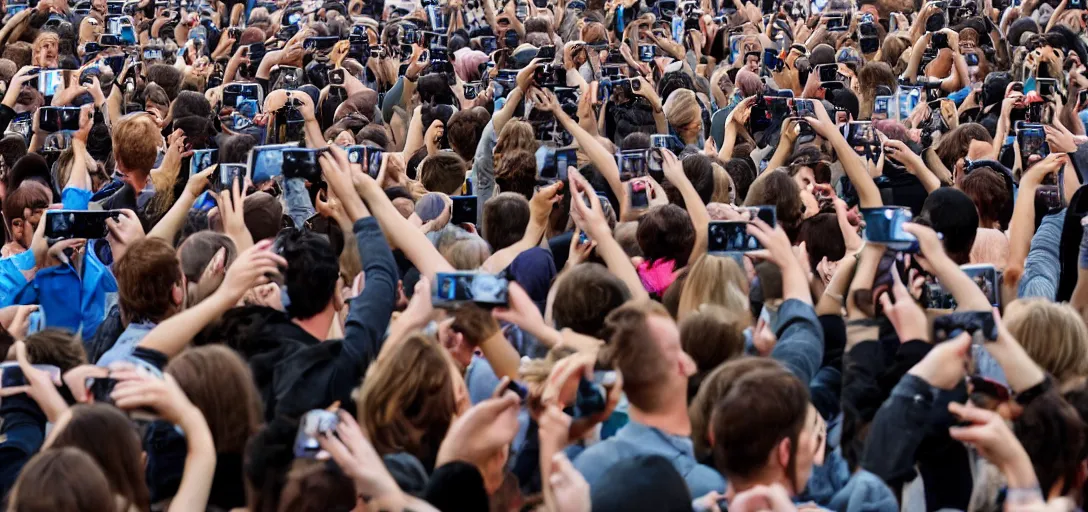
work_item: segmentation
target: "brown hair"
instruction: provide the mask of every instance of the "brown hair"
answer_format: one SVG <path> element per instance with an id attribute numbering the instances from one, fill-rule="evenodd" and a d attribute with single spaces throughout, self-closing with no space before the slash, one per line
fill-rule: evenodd
<path id="1" fill-rule="evenodd" d="M 972 140 L 979 140 L 990 144 L 994 139 L 983 125 L 976 123 L 965 123 L 954 128 L 944 135 L 935 150 L 938 157 L 949 171 L 955 167 L 957 160 L 964 158 L 968 153 L 969 146 Z"/>
<path id="2" fill-rule="evenodd" d="M 649 331 L 647 323 L 652 315 L 671 319 L 663 306 L 647 299 L 627 303 L 611 312 L 606 318 L 602 334 L 606 342 L 602 355 L 603 359 L 610 362 L 624 377 L 624 391 L 631 405 L 643 411 L 651 412 L 661 409 L 670 398 L 662 389 L 662 382 L 666 381 L 672 369 L 659 343 Z"/>
<path id="3" fill-rule="evenodd" d="M 451 116 L 446 126 L 446 134 L 450 147 L 465 160 L 469 161 L 474 158 L 477 146 L 487 125 L 491 118 L 486 109 L 482 107 L 477 107 L 465 110 L 459 111 Z"/>
<path id="4" fill-rule="evenodd" d="M 141 441 L 128 417 L 114 406 L 103 404 L 77 404 L 71 408 L 71 418 L 53 440 L 51 448 L 72 446 L 87 452 L 101 467 L 114 495 L 124 500 L 124 506 L 118 510 L 134 508 L 138 510 L 148 510 L 150 499 L 145 477 Z"/>
<path id="5" fill-rule="evenodd" d="M 682 288 L 676 317 L 680 322 L 704 304 L 714 304 L 742 314 L 741 323 L 747 325 L 751 321 L 747 318 L 749 309 L 748 292 L 748 279 L 743 269 L 731 258 L 706 254 L 698 257 L 690 266 L 687 280 Z"/>
<path id="6" fill-rule="evenodd" d="M 119 302 L 123 318 L 128 322 L 141 321 L 160 322 L 174 313 L 178 308 L 173 299 L 173 287 L 183 284 L 183 276 L 180 264 L 173 248 L 165 241 L 151 237 L 146 237 L 133 243 L 124 254 L 115 264 L 113 269 L 118 285 Z"/>
<path id="7" fill-rule="evenodd" d="M 503 192 L 494 196 L 485 202 L 482 220 L 482 232 L 485 239 L 491 246 L 492 251 L 496 252 L 517 242 L 523 237 L 530 220 L 530 208 L 528 199 L 520 194 L 512 192 Z"/>
<path id="8" fill-rule="evenodd" d="M 514 192 L 531 199 L 535 191 L 537 170 L 535 156 L 527 151 L 519 149 L 508 152 L 500 165 L 494 169 L 494 177 L 495 183 L 502 192 Z"/>
<path id="9" fill-rule="evenodd" d="M 745 342 L 744 331 L 749 324 L 747 308 L 740 314 L 715 304 L 703 304 L 685 318 L 680 325 L 680 336 L 682 348 L 696 362 L 697 372 L 689 381 L 689 399 L 694 397 L 704 377 L 719 365 L 742 354 Z"/>
<path id="10" fill-rule="evenodd" d="M 466 174 L 465 161 L 459 156 L 453 153 L 441 152 L 439 154 L 426 157 L 421 164 L 419 172 L 421 184 L 430 192 L 441 192 L 451 196 L 458 195 L 465 181 Z"/>
<path id="11" fill-rule="evenodd" d="M 651 263 L 660 260 L 675 260 L 675 268 L 686 266 L 694 246 L 695 232 L 690 218 L 684 209 L 674 204 L 667 204 L 650 208 L 638 221 L 637 236 L 639 247 L 646 260 Z"/>
<path id="12" fill-rule="evenodd" d="M 439 446 L 449 427 L 457 410 L 449 356 L 443 348 L 422 334 L 413 334 L 381 357 L 369 367 L 357 397 L 359 422 L 379 454 L 407 452 L 419 459 L 429 471 L 433 468 Z"/>
<path id="13" fill-rule="evenodd" d="M 804 205 L 800 197 L 800 188 L 786 170 L 779 169 L 763 174 L 753 182 L 743 205 L 748 206 L 775 205 L 776 209 L 776 219 L 790 237 L 792 242 L 796 237 L 799 225 L 803 217 Z"/>
<path id="14" fill-rule="evenodd" d="M 357 503 L 357 497 L 352 479 L 334 465 L 314 460 L 296 459 L 286 476 L 277 510 L 281 512 L 295 512 L 344 511 L 353 510 Z"/>
<path id="15" fill-rule="evenodd" d="M 188 281 L 192 283 L 198 283 L 207 265 L 220 249 L 225 249 L 224 267 L 229 267 L 238 254 L 234 242 L 227 235 L 208 230 L 204 230 L 193 234 L 184 240 L 178 248 L 177 251 L 183 273 Z"/>
<path id="16" fill-rule="evenodd" d="M 498 168 L 501 163 L 502 155 L 517 149 L 522 149 L 535 154 L 539 143 L 536 141 L 532 125 L 520 120 L 514 119 L 507 122 L 499 134 L 493 153 L 493 162 L 494 168 Z"/>
<path id="17" fill-rule="evenodd" d="M 1005 179 L 990 168 L 978 168 L 963 177 L 960 187 L 966 195 L 970 198 L 978 210 L 980 227 L 992 228 L 998 225 L 1011 200 L 1011 192 L 1007 189 Z"/>
<path id="18" fill-rule="evenodd" d="M 26 209 L 36 210 L 48 208 L 52 197 L 52 193 L 47 186 L 35 180 L 25 180 L 13 191 L 9 192 L 2 202 L 2 209 L 6 225 L 10 229 L 14 220 L 19 219 L 25 220 L 24 215 Z"/>
<path id="19" fill-rule="evenodd" d="M 158 145 L 161 139 L 160 130 L 149 115 L 139 115 L 134 117 L 127 117 L 117 121 L 113 126 L 113 154 L 116 161 L 128 170 L 149 173 L 154 166 L 158 153 Z"/>
<path id="20" fill-rule="evenodd" d="M 742 375 L 731 384 L 714 406 L 710 421 L 714 442 L 713 453 L 717 467 L 727 479 L 754 475 L 767 465 L 769 455 L 783 439 L 790 439 L 790 458 L 785 471 L 792 481 L 796 478 L 795 462 L 799 439 L 808 412 L 809 393 L 806 385 L 784 367 L 763 369 Z"/>
<path id="21" fill-rule="evenodd" d="M 173 376 L 186 395 L 203 414 L 208 424 L 217 452 L 223 453 L 242 454 L 249 438 L 259 430 L 262 416 L 262 405 L 249 368 L 239 355 L 229 348 L 221 345 L 210 345 L 188 349 L 170 361 L 164 371 Z"/>
<path id="22" fill-rule="evenodd" d="M 79 449 L 70 447 L 49 449 L 35 454 L 21 470 L 10 494 L 8 512 L 98 512 L 118 509 L 116 503 L 109 490 L 110 486 L 102 470 L 91 456 Z"/>
<path id="23" fill-rule="evenodd" d="M 66 330 L 54 328 L 48 328 L 26 336 L 25 341 L 28 360 L 34 364 L 44 364 L 57 366 L 63 372 L 87 363 L 87 356 L 82 342 Z"/>
<path id="24" fill-rule="evenodd" d="M 554 285 L 555 291 L 552 307 L 552 316 L 556 327 L 560 329 L 569 328 L 578 333 L 598 337 L 609 312 L 621 306 L 631 298 L 631 292 L 623 281 L 610 272 L 602 265 L 595 263 L 583 263 L 563 273 Z"/>
<path id="25" fill-rule="evenodd" d="M 17 68 L 21 69 L 23 67 L 31 64 L 33 52 L 33 47 L 31 43 L 23 41 L 16 41 L 5 44 L 2 54 L 2 58 L 8 59 L 15 63 Z"/>
<path id="26" fill-rule="evenodd" d="M 692 424 L 692 440 L 694 445 L 696 458 L 702 460 L 711 455 L 712 445 L 709 434 L 714 407 L 739 378 L 753 372 L 782 369 L 781 364 L 770 358 L 746 356 L 730 360 L 714 368 L 703 379 L 698 391 L 690 401 L 689 414 Z"/>

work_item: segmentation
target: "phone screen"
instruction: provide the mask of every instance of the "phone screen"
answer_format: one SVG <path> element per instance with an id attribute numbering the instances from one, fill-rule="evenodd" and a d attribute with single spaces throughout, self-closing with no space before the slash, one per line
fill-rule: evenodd
<path id="1" fill-rule="evenodd" d="M 757 239 L 747 231 L 749 223 L 742 221 L 713 221 L 708 224 L 708 252 L 712 254 L 717 253 L 746 252 L 762 249 L 761 245 Z"/>
<path id="2" fill-rule="evenodd" d="M 451 272 L 449 273 L 437 273 L 433 292 L 433 298 L 436 305 L 472 302 L 482 306 L 503 306 L 507 304 L 508 281 L 500 276 L 490 274 L 467 272 Z"/>
<path id="3" fill-rule="evenodd" d="M 865 223 L 865 236 L 866 240 L 886 245 L 892 249 L 900 251 L 912 251 L 916 249 L 917 241 L 915 237 L 903 229 L 906 223 L 912 221 L 912 214 L 908 208 L 894 207 L 879 207 L 877 208 L 862 208 L 861 212 Z"/>
<path id="4" fill-rule="evenodd" d="M 118 210 L 99 210 L 95 211 L 79 210 L 51 210 L 46 212 L 46 222 L 45 235 L 47 239 L 55 240 L 76 239 L 99 239 L 106 238 L 108 231 L 106 224 L 106 219 L 118 219 L 122 213 Z"/>

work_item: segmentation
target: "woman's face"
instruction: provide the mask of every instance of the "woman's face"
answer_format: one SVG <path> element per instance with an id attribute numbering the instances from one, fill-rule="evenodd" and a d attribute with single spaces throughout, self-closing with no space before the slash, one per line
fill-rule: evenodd
<path id="1" fill-rule="evenodd" d="M 745 61 L 745 65 L 748 70 L 754 73 L 759 73 L 760 60 L 759 56 L 753 55 L 747 57 Z"/>
<path id="2" fill-rule="evenodd" d="M 37 63 L 40 67 L 56 68 L 58 64 L 58 43 L 51 39 L 50 39 L 43 42 L 36 55 Z"/>

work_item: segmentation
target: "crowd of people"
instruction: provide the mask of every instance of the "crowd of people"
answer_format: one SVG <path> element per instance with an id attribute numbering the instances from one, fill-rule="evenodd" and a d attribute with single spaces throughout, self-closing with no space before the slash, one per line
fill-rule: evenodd
<path id="1" fill-rule="evenodd" d="M 349 0 L 89 0 L 0 0 L 0 201 L 5 229 L 0 268 L 0 496 L 9 511 L 319 511 L 379 510 L 718 511 L 1080 510 L 1088 496 L 1088 187 L 1088 11 L 1083 0 L 732 0 Z"/>

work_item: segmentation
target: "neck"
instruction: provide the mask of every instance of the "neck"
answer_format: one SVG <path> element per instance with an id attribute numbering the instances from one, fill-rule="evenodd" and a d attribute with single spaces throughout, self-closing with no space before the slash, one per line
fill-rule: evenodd
<path id="1" fill-rule="evenodd" d="M 728 486 L 726 492 L 726 497 L 729 501 L 735 499 L 736 495 L 757 486 L 768 486 L 776 484 L 782 485 L 792 498 L 797 495 L 792 485 L 785 476 L 779 472 L 773 474 L 763 471 L 751 477 L 746 478 L 735 475 L 729 475 L 727 478 Z"/>
<path id="2" fill-rule="evenodd" d="M 150 178 L 150 173 L 128 172 L 127 176 L 136 193 L 138 194 L 145 189 Z"/>
<path id="3" fill-rule="evenodd" d="M 321 341 L 327 340 L 330 328 L 333 318 L 333 312 L 330 307 L 326 309 L 310 318 L 305 319 L 293 318 L 293 322 L 313 337 Z"/>
<path id="4" fill-rule="evenodd" d="M 629 410 L 629 415 L 632 420 L 644 425 L 655 428 L 671 435 L 684 436 L 691 436 L 692 431 L 690 419 L 686 406 L 686 401 L 682 397 L 678 400 L 672 400 L 658 411 L 651 412 L 640 409 L 632 405 Z"/>

